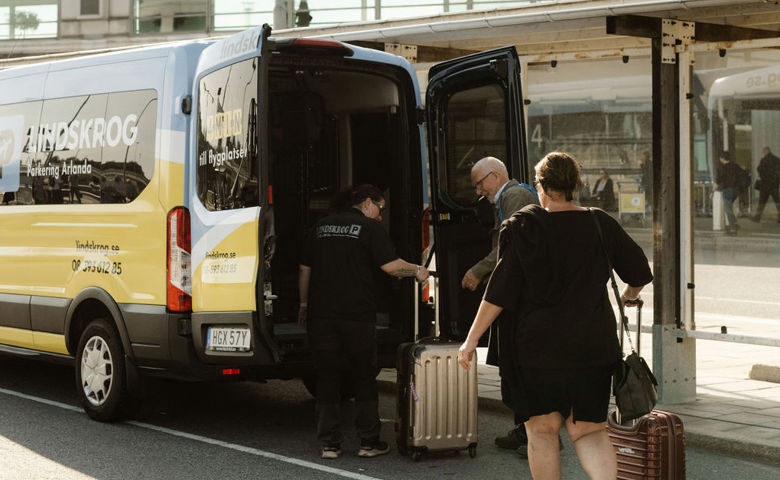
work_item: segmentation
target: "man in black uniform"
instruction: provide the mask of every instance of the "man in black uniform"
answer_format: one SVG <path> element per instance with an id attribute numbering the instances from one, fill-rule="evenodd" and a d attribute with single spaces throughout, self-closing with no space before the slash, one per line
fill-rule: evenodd
<path id="1" fill-rule="evenodd" d="M 373 185 L 362 185 L 350 191 L 347 210 L 324 218 L 317 223 L 309 249 L 304 254 L 299 271 L 300 304 L 299 321 L 304 324 L 309 316 L 308 328 L 312 344 L 317 378 L 316 397 L 318 417 L 317 435 L 322 445 L 322 458 L 331 459 L 337 458 L 341 455 L 340 406 L 340 380 L 341 360 L 345 354 L 352 368 L 351 374 L 354 384 L 356 418 L 355 424 L 361 445 L 357 455 L 363 457 L 372 457 L 387 453 L 390 446 L 379 438 L 380 428 L 376 380 L 377 364 L 377 349 L 375 340 L 376 306 L 373 276 L 377 267 L 389 275 L 400 277 L 415 277 L 420 282 L 430 276 L 426 268 L 406 262 L 396 255 L 391 240 L 379 222 L 385 207 L 385 201 L 380 190 Z"/>

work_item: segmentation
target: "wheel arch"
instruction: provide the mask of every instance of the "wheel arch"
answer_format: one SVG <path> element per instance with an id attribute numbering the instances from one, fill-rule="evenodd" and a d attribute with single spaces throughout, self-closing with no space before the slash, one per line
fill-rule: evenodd
<path id="1" fill-rule="evenodd" d="M 118 333 L 126 356 L 130 359 L 134 358 L 128 333 L 122 314 L 117 304 L 108 292 L 98 287 L 88 287 L 77 294 L 71 303 L 66 313 L 64 333 L 66 346 L 70 354 L 75 357 L 81 333 L 94 318 L 106 317 L 114 326 Z"/>

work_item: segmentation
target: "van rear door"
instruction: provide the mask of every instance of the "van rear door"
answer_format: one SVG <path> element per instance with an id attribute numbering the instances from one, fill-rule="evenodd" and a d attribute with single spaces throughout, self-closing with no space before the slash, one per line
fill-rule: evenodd
<path id="1" fill-rule="evenodd" d="M 440 302 L 443 335 L 455 338 L 464 338 L 472 322 L 483 292 L 462 289 L 460 283 L 465 272 L 491 250 L 492 207 L 487 199 L 478 200 L 470 179 L 470 170 L 474 163 L 486 156 L 494 156 L 504 161 L 511 177 L 527 182 L 526 152 L 519 61 L 514 47 L 505 47 L 459 58 L 436 65 L 430 69 L 426 97 L 427 128 L 432 192 L 431 204 L 437 269 L 440 275 Z"/>
<path id="2" fill-rule="evenodd" d="M 213 48 L 220 62 L 213 66 L 207 65 L 196 79 L 193 107 L 193 133 L 195 140 L 194 178 L 190 195 L 192 234 L 192 330 L 196 353 L 207 363 L 266 364 L 277 360 L 264 316 L 263 259 L 264 239 L 270 235 L 271 196 L 267 184 L 267 154 L 263 111 L 267 94 L 267 54 L 268 31 L 257 28 L 228 38 L 209 47 L 202 56 L 209 59 Z M 235 51 L 241 53 L 226 61 L 223 53 Z"/>

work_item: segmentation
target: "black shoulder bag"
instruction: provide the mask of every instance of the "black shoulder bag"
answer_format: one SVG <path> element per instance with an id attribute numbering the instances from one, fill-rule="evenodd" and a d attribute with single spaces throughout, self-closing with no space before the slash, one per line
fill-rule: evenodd
<path id="1" fill-rule="evenodd" d="M 591 208 L 590 211 L 594 220 L 608 267 L 613 291 L 618 303 L 621 320 L 620 337 L 620 347 L 622 353 L 623 349 L 624 332 L 626 332 L 631 349 L 631 353 L 620 361 L 613 375 L 613 393 L 619 414 L 618 421 L 637 419 L 652 411 L 657 402 L 657 381 L 646 362 L 636 351 L 631 341 L 628 320 L 625 314 L 618 290 L 609 256 L 607 252 L 600 224 L 595 212 Z M 641 332 L 641 326 L 637 324 L 637 345 Z M 637 305 L 640 309 L 643 301 L 636 299 Z"/>

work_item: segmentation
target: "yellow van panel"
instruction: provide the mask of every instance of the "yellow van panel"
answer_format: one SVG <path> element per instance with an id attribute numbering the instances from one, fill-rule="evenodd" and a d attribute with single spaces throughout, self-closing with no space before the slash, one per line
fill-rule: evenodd
<path id="1" fill-rule="evenodd" d="M 35 348 L 32 332 L 30 330 L 22 329 L 0 326 L 0 343 L 24 348 L 33 349 Z"/>
<path id="2" fill-rule="evenodd" d="M 64 335 L 41 332 L 33 332 L 32 334 L 36 350 L 38 350 L 55 353 L 63 354 L 67 355 L 69 353 L 66 347 L 65 339 Z"/>
<path id="3" fill-rule="evenodd" d="M 257 240 L 258 221 L 256 216 L 255 219 L 245 223 L 235 229 L 207 253 L 202 263 L 195 268 L 192 279 L 193 287 L 193 311 L 250 311 L 256 309 L 255 294 L 255 284 L 258 268 L 259 249 Z"/>
<path id="4" fill-rule="evenodd" d="M 98 287 L 107 291 L 117 303 L 155 304 L 164 305 L 166 301 L 166 262 L 167 214 L 170 209 L 183 203 L 184 165 L 157 159 L 153 178 L 136 199 L 128 204 L 71 204 L 3 206 L 0 216 L 3 224 L 0 235 L 0 292 L 73 298 L 86 287 Z M 161 184 L 167 185 L 161 193 L 157 187 Z"/>

